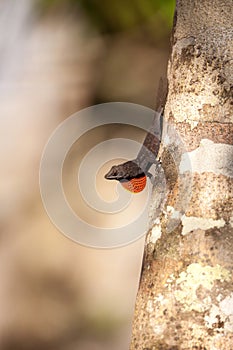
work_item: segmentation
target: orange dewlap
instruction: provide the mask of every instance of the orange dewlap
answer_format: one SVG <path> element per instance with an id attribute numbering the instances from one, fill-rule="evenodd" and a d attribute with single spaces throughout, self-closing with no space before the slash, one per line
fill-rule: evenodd
<path id="1" fill-rule="evenodd" d="M 137 193 L 142 192 L 146 185 L 146 176 L 141 176 L 143 177 L 133 178 L 129 180 L 125 180 L 121 181 L 121 185 L 127 190 L 133 193 Z"/>

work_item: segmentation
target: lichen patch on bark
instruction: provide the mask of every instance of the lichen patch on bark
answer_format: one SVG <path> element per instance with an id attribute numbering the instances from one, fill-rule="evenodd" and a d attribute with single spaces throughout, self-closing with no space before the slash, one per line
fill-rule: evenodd
<path id="1" fill-rule="evenodd" d="M 151 231 L 151 232 L 148 236 L 148 241 L 151 243 L 155 244 L 157 240 L 161 237 L 161 225 L 157 225 L 159 224 L 155 225 L 154 226 Z"/>
<path id="2" fill-rule="evenodd" d="M 215 144 L 212 140 L 204 139 L 200 141 L 200 146 L 192 152 L 188 152 L 182 155 L 180 166 L 180 174 L 190 170 L 190 162 L 191 164 L 192 171 L 197 173 L 210 172 L 217 174 L 221 174 L 226 176 L 233 177 L 233 146 L 226 144 Z M 187 163 L 187 157 L 190 160 Z"/>
<path id="3" fill-rule="evenodd" d="M 227 296 L 222 300 L 220 301 L 218 305 L 212 305 L 208 313 L 205 317 L 205 325 L 210 329 L 214 329 L 219 328 L 223 332 L 233 332 L 233 293 L 231 293 L 231 294 Z"/>
<path id="4" fill-rule="evenodd" d="M 215 281 L 219 280 L 220 282 L 229 281 L 231 275 L 229 271 L 219 265 L 213 266 L 202 266 L 197 263 L 193 263 L 188 266 L 186 271 L 182 271 L 176 281 L 177 288 L 174 293 L 176 300 L 180 302 L 184 311 L 190 311 L 194 310 L 200 312 L 204 311 L 210 307 L 212 301 L 210 296 L 208 294 L 203 298 L 198 298 L 197 291 L 200 286 L 207 290 L 212 290 Z"/>
<path id="5" fill-rule="evenodd" d="M 182 218 L 182 225 L 183 225 L 181 234 L 184 235 L 185 235 L 198 229 L 207 230 L 215 227 L 217 228 L 222 227 L 227 223 L 222 218 L 218 220 L 216 220 L 209 218 L 191 217 L 187 217 L 185 214 Z"/>

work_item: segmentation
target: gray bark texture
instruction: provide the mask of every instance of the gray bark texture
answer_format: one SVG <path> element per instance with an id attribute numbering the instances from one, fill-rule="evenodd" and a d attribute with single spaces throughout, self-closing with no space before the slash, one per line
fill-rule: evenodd
<path id="1" fill-rule="evenodd" d="M 130 350 L 177 350 L 181 349 L 218 350 L 233 350 L 233 202 L 232 198 L 233 186 L 233 97 L 233 0 L 177 0 L 172 39 L 172 51 L 168 66 L 168 80 L 169 86 L 165 114 L 164 132 L 161 155 L 165 189 L 161 189 L 159 184 L 154 188 L 150 216 L 151 228 L 147 235 L 141 280 L 136 302 L 131 345 Z M 158 206 L 163 206 L 158 217 Z"/>

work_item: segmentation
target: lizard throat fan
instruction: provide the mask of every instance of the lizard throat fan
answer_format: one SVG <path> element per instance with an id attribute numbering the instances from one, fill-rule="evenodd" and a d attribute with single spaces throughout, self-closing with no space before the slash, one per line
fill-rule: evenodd
<path id="1" fill-rule="evenodd" d="M 131 180 L 127 180 L 125 179 L 120 181 L 121 185 L 127 190 L 133 193 L 138 193 L 144 190 L 144 189 L 146 185 L 146 177 L 145 175 L 140 177 L 129 179 Z"/>

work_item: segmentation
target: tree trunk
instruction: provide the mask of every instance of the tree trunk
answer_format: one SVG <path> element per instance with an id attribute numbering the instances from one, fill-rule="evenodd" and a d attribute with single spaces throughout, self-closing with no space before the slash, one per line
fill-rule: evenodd
<path id="1" fill-rule="evenodd" d="M 233 217 L 232 193 L 233 189 L 233 127 L 232 106 L 233 68 L 232 64 L 233 32 L 232 22 L 233 16 L 233 4 L 231 0 L 177 0 L 173 32 L 172 51 L 168 67 L 168 75 L 169 87 L 165 113 L 166 124 L 161 155 L 167 194 L 161 215 L 156 218 L 154 213 L 157 213 L 159 186 L 155 187 L 152 202 L 151 216 L 153 225 L 147 236 L 141 281 L 136 301 L 131 349 L 150 350 L 188 349 L 211 350 L 233 349 Z"/>

